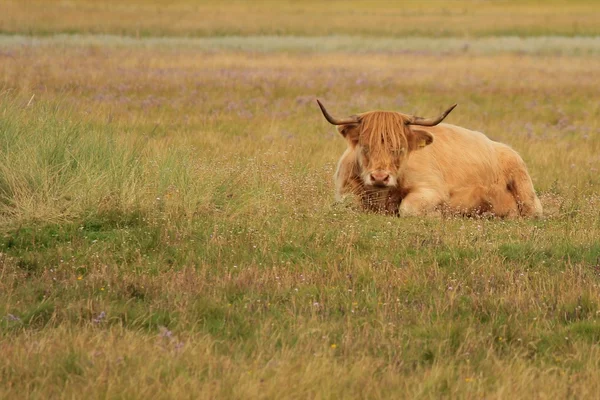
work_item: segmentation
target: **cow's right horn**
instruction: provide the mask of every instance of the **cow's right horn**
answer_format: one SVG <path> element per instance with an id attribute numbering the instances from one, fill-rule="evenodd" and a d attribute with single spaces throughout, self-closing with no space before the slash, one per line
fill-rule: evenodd
<path id="1" fill-rule="evenodd" d="M 439 116 L 435 118 L 423 118 L 414 116 L 406 123 L 409 125 L 432 126 L 434 126 L 440 123 L 458 104 L 455 104 L 449 108 L 443 113 Z"/>
<path id="2" fill-rule="evenodd" d="M 360 122 L 359 118 L 357 116 L 353 116 L 343 119 L 336 118 L 330 115 L 325 108 L 321 102 L 317 99 L 317 102 L 324 116 L 327 120 L 329 122 L 334 125 L 345 125 L 356 124 Z"/>

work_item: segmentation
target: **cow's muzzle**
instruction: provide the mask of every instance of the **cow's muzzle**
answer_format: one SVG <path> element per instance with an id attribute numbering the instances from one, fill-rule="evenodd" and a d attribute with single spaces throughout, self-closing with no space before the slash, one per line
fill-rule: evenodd
<path id="1" fill-rule="evenodd" d="M 383 187 L 387 186 L 391 183 L 390 180 L 390 175 L 388 172 L 382 171 L 375 171 L 370 174 L 370 183 L 374 186 Z"/>

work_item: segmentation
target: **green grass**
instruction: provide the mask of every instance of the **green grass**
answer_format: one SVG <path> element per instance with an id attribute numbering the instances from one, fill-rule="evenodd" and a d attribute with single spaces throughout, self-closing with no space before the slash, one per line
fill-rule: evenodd
<path id="1" fill-rule="evenodd" d="M 60 102 L 52 107 L 44 102 L 26 106 L 5 96 L 2 102 L 4 175 L 2 214 L 6 222 L 0 246 L 2 270 L 0 305 L 4 311 L 0 342 L 9 352 L 1 368 L 4 396 L 25 390 L 33 396 L 69 396 L 84 392 L 95 397 L 126 395 L 136 397 L 148 395 L 150 388 L 139 388 L 138 379 L 165 397 L 202 393 L 206 396 L 240 397 L 248 393 L 266 397 L 309 395 L 354 396 L 360 382 L 374 387 L 366 392 L 373 397 L 479 395 L 506 391 L 564 393 L 573 376 L 596 377 L 600 308 L 598 295 L 599 217 L 596 207 L 584 207 L 568 215 L 533 221 L 399 219 L 365 214 L 332 204 L 328 181 L 316 183 L 312 168 L 276 169 L 276 180 L 242 179 L 244 185 L 234 176 L 253 170 L 254 162 L 234 161 L 202 170 L 208 161 L 191 162 L 191 153 L 180 146 L 167 147 L 169 153 L 116 133 L 124 127 L 96 123 Z M 163 180 L 173 185 L 177 178 L 177 194 L 167 200 Z M 548 370 L 559 374 L 547 385 Z M 37 354 L 33 359 L 22 358 L 25 351 Z M 35 202 L 35 208 L 17 208 Z"/>
<path id="2" fill-rule="evenodd" d="M 31 16 L 36 33 L 48 28 L 53 37 L 3 36 L 0 68 L 0 398 L 543 398 L 595 398 L 600 390 L 600 184 L 598 175 L 600 147 L 600 64 L 594 38 L 489 38 L 482 30 L 468 39 L 390 38 L 397 31 L 384 29 L 381 37 L 346 36 L 334 23 L 335 37 L 130 38 L 92 35 L 53 36 L 61 28 Z M 532 220 L 394 218 L 364 213 L 333 201 L 333 170 L 346 144 L 322 117 L 313 99 L 322 98 L 333 113 L 341 115 L 381 108 L 429 116 L 458 101 L 459 105 L 447 122 L 479 130 L 513 147 L 524 157 L 545 210 L 544 219 Z M 119 15 L 129 6 L 62 2 L 76 11 L 83 5 Z M 565 4 L 553 1 L 545 8 L 525 5 L 538 16 Z M 92 20 L 85 20 L 85 32 L 96 30 Z M 565 16 L 591 4 L 581 2 Z M 120 22 L 123 33 L 134 29 Z"/>

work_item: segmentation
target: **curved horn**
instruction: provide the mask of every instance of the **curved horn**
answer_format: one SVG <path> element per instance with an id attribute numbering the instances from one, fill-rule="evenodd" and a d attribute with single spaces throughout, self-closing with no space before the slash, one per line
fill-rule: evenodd
<path id="1" fill-rule="evenodd" d="M 358 117 L 356 116 L 349 117 L 344 119 L 339 119 L 334 117 L 329 114 L 321 102 L 317 99 L 317 102 L 324 116 L 327 120 L 330 123 L 334 125 L 344 125 L 355 124 L 360 122 Z"/>
<path id="2" fill-rule="evenodd" d="M 449 108 L 443 113 L 439 116 L 435 118 L 424 118 L 413 116 L 407 123 L 407 125 L 431 126 L 434 126 L 438 124 L 443 121 L 446 116 L 458 105 L 455 104 Z"/>

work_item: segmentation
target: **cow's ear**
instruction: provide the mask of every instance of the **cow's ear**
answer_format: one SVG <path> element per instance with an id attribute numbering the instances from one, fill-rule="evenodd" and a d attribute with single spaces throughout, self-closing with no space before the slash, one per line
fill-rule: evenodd
<path id="1" fill-rule="evenodd" d="M 411 133 L 409 141 L 410 150 L 418 150 L 432 143 L 434 139 L 434 137 L 431 133 L 424 130 L 420 129 L 411 128 Z"/>
<path id="2" fill-rule="evenodd" d="M 337 128 L 341 135 L 345 138 L 353 145 L 357 144 L 358 143 L 359 135 L 359 125 L 357 124 L 353 124 L 349 125 L 341 125 L 337 126 Z"/>

